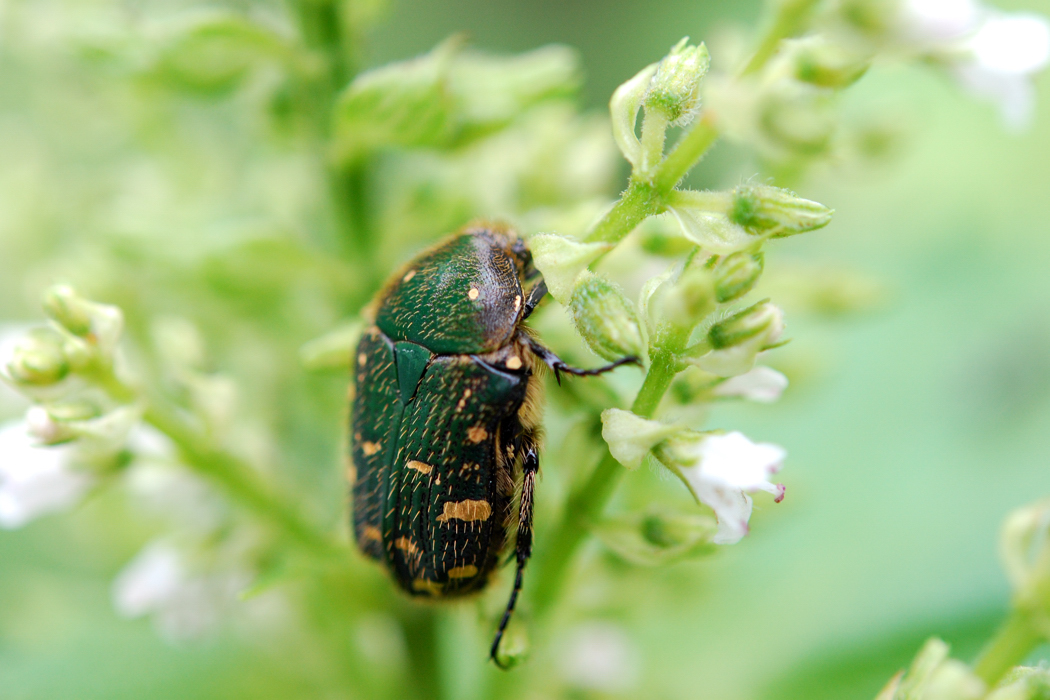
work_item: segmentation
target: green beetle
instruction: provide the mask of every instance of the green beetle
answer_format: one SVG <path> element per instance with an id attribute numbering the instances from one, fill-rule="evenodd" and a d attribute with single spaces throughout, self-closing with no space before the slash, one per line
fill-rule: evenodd
<path id="1" fill-rule="evenodd" d="M 521 238 L 502 226 L 469 227 L 411 261 L 388 282 L 368 311 L 374 320 L 356 349 L 356 388 L 352 405 L 350 466 L 354 536 L 363 553 L 385 564 L 399 586 L 411 595 L 439 599 L 466 595 L 484 589 L 508 540 L 508 531 L 515 528 L 517 570 L 513 589 L 490 650 L 493 661 L 522 585 L 523 569 L 531 553 L 533 496 L 538 469 L 542 386 L 534 375 L 545 364 L 559 374 L 596 375 L 637 359 L 629 358 L 592 370 L 571 368 L 537 341 L 523 324 L 547 291 Z M 518 513 L 511 512 L 516 488 L 520 488 Z"/>

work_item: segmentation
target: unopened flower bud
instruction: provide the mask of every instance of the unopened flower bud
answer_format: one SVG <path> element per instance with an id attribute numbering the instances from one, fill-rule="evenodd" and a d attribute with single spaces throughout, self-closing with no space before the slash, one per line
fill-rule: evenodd
<path id="1" fill-rule="evenodd" d="M 793 46 L 795 77 L 801 81 L 822 87 L 837 89 L 848 87 L 864 75 L 871 63 L 870 57 L 861 55 L 849 50 L 840 43 L 834 43 L 818 36 L 796 41 Z"/>
<path id="2" fill-rule="evenodd" d="M 609 447 L 610 453 L 621 464 L 629 469 L 635 469 L 640 466 L 647 453 L 656 445 L 682 432 L 684 428 L 679 425 L 668 424 L 643 418 L 629 411 L 618 409 L 606 409 L 601 415 L 603 427 L 602 435 Z"/>
<path id="3" fill-rule="evenodd" d="M 702 43 L 697 46 L 689 46 L 687 37 L 682 39 L 658 65 L 657 69 L 650 82 L 648 90 L 644 98 L 645 110 L 660 110 L 671 124 L 687 123 L 694 117 L 699 107 L 699 91 L 700 85 L 709 68 L 710 59 L 706 46 Z"/>
<path id="4" fill-rule="evenodd" d="M 639 316 L 632 302 L 625 297 L 620 289 L 602 277 L 585 271 L 576 282 L 569 305 L 577 330 L 594 352 L 607 360 L 614 361 L 627 357 L 644 358 L 646 351 L 646 343 Z"/>
<path id="5" fill-rule="evenodd" d="M 53 445 L 68 441 L 75 438 L 74 432 L 60 421 L 55 420 L 50 414 L 48 410 L 41 406 L 33 406 L 26 413 L 25 420 L 27 433 L 44 445 Z"/>
<path id="6" fill-rule="evenodd" d="M 118 307 L 89 301 L 76 293 L 74 289 L 66 285 L 56 285 L 44 293 L 43 306 L 46 314 L 63 329 L 95 346 L 104 354 L 108 354 L 115 348 L 123 329 L 123 314 Z"/>
<path id="7" fill-rule="evenodd" d="M 706 339 L 712 350 L 705 355 L 695 358 L 684 358 L 706 371 L 725 378 L 746 373 L 753 368 L 757 354 L 778 343 L 784 328 L 783 313 L 778 307 L 762 301 L 712 326 Z"/>
<path id="8" fill-rule="evenodd" d="M 729 255 L 719 260 L 714 269 L 716 298 L 719 303 L 726 303 L 742 297 L 754 288 L 763 271 L 764 263 L 764 255 L 760 252 L 753 253 L 741 251 Z"/>
<path id="9" fill-rule="evenodd" d="M 63 338 L 51 328 L 39 328 L 31 331 L 15 345 L 6 364 L 6 372 L 12 381 L 19 384 L 38 386 L 45 386 L 57 383 L 67 376 L 70 370 L 68 362 L 63 352 Z"/>
<path id="10" fill-rule="evenodd" d="M 713 348 L 720 349 L 738 345 L 760 336 L 769 344 L 776 343 L 783 329 L 783 315 L 779 308 L 767 302 L 760 302 L 716 324 L 710 329 L 708 337 Z"/>
<path id="11" fill-rule="evenodd" d="M 725 214 L 684 206 L 672 205 L 669 209 L 680 225 L 684 236 L 698 245 L 705 251 L 716 254 L 728 254 L 749 248 L 760 242 L 761 238 L 752 234 L 745 228 L 732 222 Z"/>
<path id="12" fill-rule="evenodd" d="M 573 292 L 577 277 L 595 260 L 614 246 L 608 243 L 587 243 L 556 234 L 540 233 L 529 238 L 529 246 L 536 269 L 541 272 L 549 292 L 556 300 L 563 304 L 568 304 Z"/>
<path id="13" fill-rule="evenodd" d="M 659 299 L 661 316 L 668 321 L 683 328 L 692 328 L 714 311 L 717 305 L 716 301 L 715 280 L 710 271 L 699 267 L 692 267 L 684 271 L 674 285 L 669 288 Z"/>
<path id="14" fill-rule="evenodd" d="M 733 222 L 753 232 L 768 234 L 774 237 L 783 237 L 821 228 L 830 222 L 833 211 L 819 203 L 801 198 L 788 190 L 765 185 L 747 185 L 736 188 L 733 193 L 733 202 L 729 217 Z"/>

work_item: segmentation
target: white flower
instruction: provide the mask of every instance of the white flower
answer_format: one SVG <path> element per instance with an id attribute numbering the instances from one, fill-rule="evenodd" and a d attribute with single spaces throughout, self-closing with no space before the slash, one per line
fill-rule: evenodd
<path id="1" fill-rule="evenodd" d="M 68 445 L 49 447 L 34 443 L 24 422 L 15 422 L 0 426 L 0 528 L 18 528 L 38 516 L 70 507 L 78 501 L 94 481 L 90 475 L 72 470 L 71 465 L 75 449 Z"/>
<path id="2" fill-rule="evenodd" d="M 996 103 L 1006 124 L 1013 128 L 1025 127 L 1031 118 L 1034 101 L 1031 77 L 1050 63 L 1050 23 L 1045 16 L 1031 13 L 1003 13 L 992 10 L 971 0 L 906 0 L 901 4 L 899 33 L 904 41 L 916 50 L 933 56 L 945 62 L 951 72 L 965 89 L 977 96 Z"/>
<path id="3" fill-rule="evenodd" d="M 752 501 L 747 494 L 762 490 L 773 494 L 777 503 L 783 499 L 786 488 L 781 484 L 773 484 L 767 479 L 779 470 L 786 455 L 785 449 L 770 443 L 753 443 L 739 431 L 726 434 L 702 436 L 698 439 L 677 441 L 673 449 L 676 459 L 686 464 L 680 471 L 699 501 L 714 510 L 718 521 L 718 531 L 713 540 L 716 544 L 734 544 L 748 533 L 748 523 L 752 510 Z"/>
<path id="4" fill-rule="evenodd" d="M 1050 60 L 1050 23 L 1042 16 L 1031 14 L 996 15 L 989 17 L 966 44 L 971 57 L 953 66 L 953 72 L 962 85 L 973 94 L 998 104 L 1003 120 L 1009 127 L 1017 129 L 1027 126 L 1031 119 L 1034 106 L 1034 92 L 1030 77 L 1045 68 Z"/>
<path id="5" fill-rule="evenodd" d="M 757 366 L 744 374 L 730 378 L 716 386 L 713 392 L 715 396 L 730 397 L 742 397 L 756 402 L 771 403 L 777 400 L 788 385 L 788 379 L 781 373 L 771 368 L 764 366 Z"/>
<path id="6" fill-rule="evenodd" d="M 154 616 L 154 622 L 163 635 L 175 641 L 198 637 L 212 630 L 220 620 L 224 611 L 236 602 L 238 594 L 250 584 L 251 576 L 232 559 L 224 557 L 223 568 L 207 571 L 194 571 L 182 550 L 167 542 L 160 541 L 148 545 L 115 579 L 112 592 L 113 602 L 118 612 L 127 617 L 138 617 L 149 614 Z"/>

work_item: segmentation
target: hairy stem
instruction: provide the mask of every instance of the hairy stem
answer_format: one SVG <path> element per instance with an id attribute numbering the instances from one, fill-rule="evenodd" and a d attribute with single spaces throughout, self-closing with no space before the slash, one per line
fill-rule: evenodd
<path id="1" fill-rule="evenodd" d="M 589 527 L 600 517 L 626 470 L 607 452 L 585 483 L 570 495 L 562 518 L 546 547 L 536 586 L 532 595 L 535 615 L 542 616 L 556 602 L 563 587 L 576 551 L 589 533 Z M 675 376 L 677 371 L 677 363 L 670 351 L 654 352 L 650 369 L 630 409 L 637 415 L 648 418 L 652 416 Z"/>
<path id="2" fill-rule="evenodd" d="M 219 484 L 235 501 L 274 526 L 285 536 L 313 554 L 326 558 L 344 555 L 344 550 L 302 517 L 299 512 L 270 489 L 264 486 L 252 468 L 233 455 L 215 447 L 179 416 L 153 401 L 145 411 L 145 421 L 167 436 L 175 444 L 187 465 L 206 478 Z"/>
<path id="3" fill-rule="evenodd" d="M 799 34 L 806 26 L 819 0 L 781 0 L 777 9 L 773 22 L 760 41 L 755 52 L 739 73 L 744 76 L 753 74 L 759 71 L 776 53 L 782 40 Z"/>

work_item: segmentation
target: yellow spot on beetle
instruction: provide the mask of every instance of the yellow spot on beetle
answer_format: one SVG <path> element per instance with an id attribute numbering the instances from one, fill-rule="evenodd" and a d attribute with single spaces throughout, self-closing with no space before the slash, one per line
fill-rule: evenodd
<path id="1" fill-rule="evenodd" d="M 415 460 L 409 460 L 406 465 L 407 467 L 418 471 L 423 474 L 429 474 L 433 470 L 433 466 L 424 462 Z"/>
<path id="2" fill-rule="evenodd" d="M 468 292 L 468 298 L 473 301 L 479 297 L 480 293 L 477 288 L 472 287 Z"/>
<path id="3" fill-rule="evenodd" d="M 362 539 L 367 540 L 381 541 L 381 534 L 378 528 L 374 526 L 365 526 L 362 531 L 361 535 Z"/>
<path id="4" fill-rule="evenodd" d="M 514 302 L 514 308 L 515 314 L 520 309 L 522 301 L 522 295 L 516 295 Z"/>
<path id="5" fill-rule="evenodd" d="M 516 370 L 522 368 L 522 360 L 517 356 L 511 356 L 506 362 L 506 367 L 509 369 Z"/>
<path id="6" fill-rule="evenodd" d="M 472 565 L 468 565 L 460 567 L 456 567 L 448 570 L 447 575 L 450 578 L 469 578 L 477 575 L 478 571 L 477 567 Z"/>
<path id="7" fill-rule="evenodd" d="M 365 366 L 367 361 L 367 357 L 365 353 L 360 353 L 357 357 L 357 366 L 360 368 Z"/>
<path id="8" fill-rule="evenodd" d="M 451 518 L 469 522 L 478 520 L 483 521 L 487 520 L 491 514 L 490 504 L 484 500 L 468 500 L 455 502 L 447 500 L 443 505 L 443 513 L 436 519 L 440 522 L 447 523 Z"/>
<path id="9" fill-rule="evenodd" d="M 366 456 L 372 456 L 376 454 L 381 448 L 381 444 L 374 442 L 367 441 L 362 444 L 362 450 Z"/>
<path id="10" fill-rule="evenodd" d="M 474 426 L 468 429 L 467 434 L 468 440 L 473 443 L 477 444 L 485 440 L 488 436 L 487 430 L 481 426 Z"/>
<path id="11" fill-rule="evenodd" d="M 404 551 L 409 554 L 414 554 L 418 552 L 418 548 L 414 542 L 409 538 L 405 537 L 402 537 L 395 540 L 394 545 L 397 549 Z"/>
<path id="12" fill-rule="evenodd" d="M 403 276 L 402 281 L 406 283 L 410 281 L 416 274 L 416 270 L 410 270 Z"/>
<path id="13" fill-rule="evenodd" d="M 412 586 L 414 590 L 426 592 L 432 595 L 437 596 L 441 595 L 443 591 L 443 584 L 420 578 L 414 580 Z"/>

